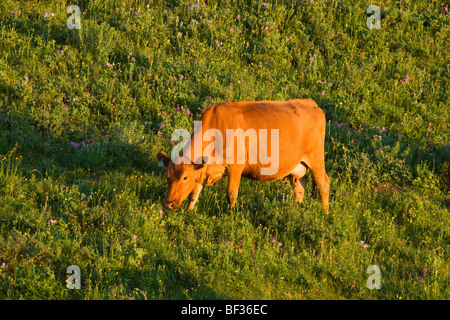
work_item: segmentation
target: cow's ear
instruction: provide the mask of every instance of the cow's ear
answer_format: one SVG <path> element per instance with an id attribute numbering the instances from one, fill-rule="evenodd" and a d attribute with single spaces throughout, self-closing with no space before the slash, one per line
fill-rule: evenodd
<path id="1" fill-rule="evenodd" d="M 171 160 L 164 152 L 160 152 L 157 154 L 157 158 L 159 162 L 159 166 L 160 165 L 162 164 L 164 167 L 168 167 L 171 161 Z"/>

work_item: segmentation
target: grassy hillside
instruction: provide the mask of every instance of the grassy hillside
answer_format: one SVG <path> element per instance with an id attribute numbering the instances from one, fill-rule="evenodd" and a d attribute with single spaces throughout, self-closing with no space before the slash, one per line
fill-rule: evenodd
<path id="1" fill-rule="evenodd" d="M 450 295 L 450 197 L 448 192 L 449 138 L 449 6 L 439 1 L 282 1 L 235 0 L 231 1 L 20 1 L 4 0 L 0 2 L 0 299 L 448 299 Z M 205 108 L 216 102 L 247 100 L 282 100 L 312 97 L 327 114 L 326 165 L 331 182 L 329 214 L 322 213 L 319 200 L 306 197 L 303 205 L 295 208 L 290 185 L 242 180 L 236 213 L 227 216 L 226 180 L 204 189 L 194 211 L 167 211 L 161 206 L 167 188 L 163 169 L 157 166 L 156 152 L 171 152 L 171 132 L 177 128 L 193 129 L 193 122 Z M 65 288 L 66 268 L 77 264 L 81 270 L 81 291 Z M 382 8 L 381 29 L 368 30 L 366 8 L 373 3 Z M 78 3 L 81 11 L 81 29 L 67 29 L 67 6 Z M 369 265 L 378 265 L 381 271 L 381 290 L 366 287 Z"/>

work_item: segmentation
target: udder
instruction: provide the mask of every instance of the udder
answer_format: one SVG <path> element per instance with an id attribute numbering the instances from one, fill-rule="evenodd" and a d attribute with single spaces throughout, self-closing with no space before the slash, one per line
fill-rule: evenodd
<path id="1" fill-rule="evenodd" d="M 307 169 L 307 167 L 301 163 L 299 163 L 290 173 L 291 176 L 295 178 L 301 178 L 305 176 Z"/>

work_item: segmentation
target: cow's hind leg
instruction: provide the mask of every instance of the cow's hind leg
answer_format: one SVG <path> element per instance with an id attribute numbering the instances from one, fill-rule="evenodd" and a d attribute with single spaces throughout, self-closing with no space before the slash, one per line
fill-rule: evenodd
<path id="1" fill-rule="evenodd" d="M 326 173 L 325 170 L 324 162 L 319 162 L 319 163 L 309 166 L 309 168 L 313 176 L 313 179 L 316 187 L 319 191 L 321 197 L 322 207 L 325 212 L 328 211 L 329 201 L 329 178 Z"/>
<path id="2" fill-rule="evenodd" d="M 294 188 L 294 192 L 295 194 L 294 199 L 294 203 L 302 203 L 304 197 L 307 180 L 304 177 L 306 173 L 307 169 L 307 168 L 303 163 L 299 163 L 290 174 L 289 177 L 291 183 Z"/>
<path id="3" fill-rule="evenodd" d="M 303 202 L 306 185 L 307 181 L 304 177 L 300 178 L 296 177 L 297 176 L 290 175 L 289 178 L 291 183 L 294 188 L 294 203 L 301 203 Z"/>

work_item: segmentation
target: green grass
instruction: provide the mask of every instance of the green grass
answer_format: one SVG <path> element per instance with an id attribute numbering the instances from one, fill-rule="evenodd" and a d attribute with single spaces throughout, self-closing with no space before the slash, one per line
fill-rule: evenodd
<path id="1" fill-rule="evenodd" d="M 450 299 L 450 224 L 447 168 L 449 164 L 449 9 L 438 1 L 383 1 L 384 18 L 380 30 L 367 30 L 365 12 L 371 1 L 315 1 L 311 3 L 280 1 L 219 1 L 80 1 L 81 30 L 66 28 L 68 1 L 20 1 L 4 0 L 0 4 L 0 299 Z M 226 215 L 226 180 L 204 189 L 193 212 L 167 211 L 161 207 L 166 190 L 165 171 L 157 166 L 156 152 L 171 150 L 170 135 L 175 128 L 191 129 L 202 110 L 215 102 L 247 100 L 281 100 L 310 97 L 314 99 L 327 115 L 326 166 L 331 181 L 329 214 L 323 214 L 319 200 L 307 196 L 302 206 L 294 207 L 289 185 L 242 180 L 236 213 Z M 65 288 L 66 268 L 77 264 L 81 270 L 81 291 Z M 381 270 L 381 290 L 366 288 L 368 266 L 377 264 Z"/>

